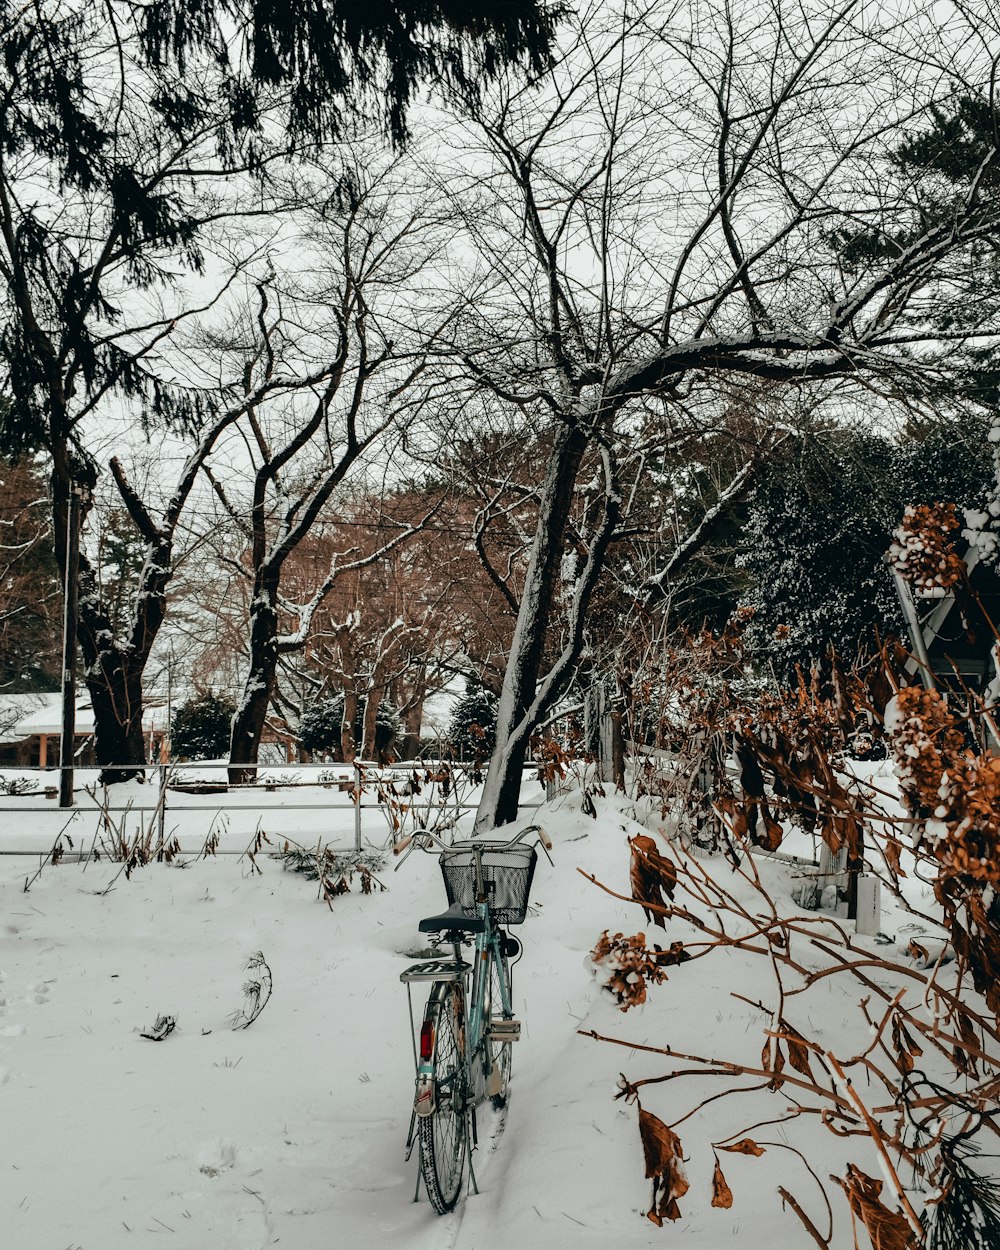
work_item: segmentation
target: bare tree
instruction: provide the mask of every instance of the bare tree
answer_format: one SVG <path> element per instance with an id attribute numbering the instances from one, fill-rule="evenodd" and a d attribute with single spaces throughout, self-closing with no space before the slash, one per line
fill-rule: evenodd
<path id="1" fill-rule="evenodd" d="M 907 23 L 851 2 L 813 16 L 783 0 L 684 7 L 654 1 L 645 5 L 589 5 L 571 25 L 552 71 L 526 88 L 511 83 L 463 105 L 461 168 L 439 168 L 440 193 L 449 195 L 473 260 L 464 269 L 446 384 L 473 402 L 515 412 L 547 450 L 537 487 L 536 518 L 500 704 L 497 743 L 476 825 L 485 829 L 514 818 L 522 763 L 532 730 L 565 688 L 582 646 L 588 606 L 621 520 L 634 457 L 719 420 L 719 379 L 743 376 L 818 399 L 835 397 L 846 410 L 864 393 L 916 402 L 972 354 L 969 330 L 947 331 L 927 317 L 935 299 L 956 299 L 968 247 L 998 230 L 996 200 L 981 190 L 997 163 L 996 150 L 946 209 L 924 219 L 909 178 L 893 159 L 893 150 L 952 89 L 942 68 L 982 84 L 991 80 L 994 50 L 962 36 L 960 15 L 942 32 L 924 4 L 907 4 Z M 568 540 L 581 482 L 589 487 L 588 524 Z M 545 651 L 556 594 L 564 604 L 560 641 Z M 571 586 L 559 586 L 567 546 L 580 551 Z M 858 245 L 875 235 L 885 247 Z"/>
<path id="2" fill-rule="evenodd" d="M 5 9 L 0 24 L 5 51 L 0 121 L 6 139 L 0 159 L 0 273 L 4 280 L 2 339 L 6 386 L 12 399 L 0 423 L 0 439 L 13 454 L 40 448 L 51 466 L 52 529 L 60 572 L 65 566 L 69 495 L 80 490 L 93 504 L 94 487 L 106 469 L 145 553 L 129 612 L 113 621 L 92 547 L 85 539 L 80 560 L 78 638 L 95 715 L 97 759 L 118 780 L 138 772 L 145 758 L 141 729 L 142 673 L 165 609 L 176 528 L 205 455 L 248 398 L 210 378 L 200 385 L 185 378 L 172 346 L 182 325 L 215 305 L 237 272 L 254 262 L 259 243 L 253 222 L 275 222 L 283 207 L 263 190 L 263 173 L 286 159 L 285 145 L 265 140 L 263 122 L 281 109 L 263 92 L 256 121 L 221 91 L 221 68 L 198 53 L 181 73 L 135 60 L 138 15 L 114 4 L 80 7 L 53 0 L 26 10 Z M 190 455 L 174 485 L 159 483 L 152 497 L 142 498 L 121 453 L 102 463 L 109 423 L 120 429 L 124 417 L 129 442 L 154 425 L 185 438 Z"/>
<path id="3" fill-rule="evenodd" d="M 229 561 L 251 579 L 247 674 L 232 726 L 231 763 L 234 782 L 251 778 L 281 658 L 304 650 L 317 614 L 339 580 L 377 560 L 419 531 L 424 517 L 392 527 L 375 549 L 353 541 L 331 552 L 328 563 L 308 589 L 299 580 L 297 601 L 285 592 L 285 572 L 295 552 L 320 522 L 336 520 L 335 505 L 376 453 L 383 454 L 387 433 L 418 419 L 427 396 L 421 377 L 434 336 L 418 306 L 406 303 L 406 295 L 435 254 L 437 222 L 431 215 L 413 210 L 402 190 L 407 170 L 398 160 L 374 161 L 345 170 L 338 195 L 313 198 L 310 233 L 295 238 L 295 258 L 283 274 L 257 284 L 257 309 L 228 345 L 219 339 L 207 346 L 242 356 L 246 392 L 271 385 L 301 361 L 320 357 L 309 397 L 246 405 L 243 452 L 205 467 L 215 494 L 243 536 L 244 550 Z"/>

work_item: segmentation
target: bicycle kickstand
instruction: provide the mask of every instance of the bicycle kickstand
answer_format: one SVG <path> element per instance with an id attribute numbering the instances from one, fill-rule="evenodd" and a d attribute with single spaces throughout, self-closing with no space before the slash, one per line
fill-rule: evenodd
<path id="1" fill-rule="evenodd" d="M 474 1152 L 478 1147 L 478 1138 L 476 1112 L 474 1107 L 469 1109 L 470 1125 L 470 1131 L 471 1147 L 468 1154 L 469 1171 L 471 1190 L 473 1194 L 478 1195 L 480 1191 L 479 1190 L 475 1175 L 473 1159 Z"/>

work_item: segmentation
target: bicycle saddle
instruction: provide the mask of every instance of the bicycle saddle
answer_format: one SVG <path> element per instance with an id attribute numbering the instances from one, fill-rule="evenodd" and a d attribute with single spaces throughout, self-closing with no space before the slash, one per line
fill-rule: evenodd
<path id="1" fill-rule="evenodd" d="M 467 914 L 459 905 L 455 904 L 442 914 L 420 920 L 418 930 L 423 933 L 450 930 L 460 930 L 471 933 L 484 932 L 486 927 L 485 922 L 481 917 Z"/>

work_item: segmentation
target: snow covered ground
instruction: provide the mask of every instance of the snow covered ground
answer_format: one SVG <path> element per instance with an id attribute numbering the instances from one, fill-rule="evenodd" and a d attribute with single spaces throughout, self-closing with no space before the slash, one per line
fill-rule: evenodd
<path id="1" fill-rule="evenodd" d="M 766 960 L 731 953 L 674 967 L 646 1005 L 623 1015 L 592 973 L 588 954 L 602 930 L 649 931 L 637 906 L 615 900 L 576 871 L 591 872 L 612 889 L 629 894 L 627 834 L 640 832 L 623 800 L 599 800 L 598 820 L 587 818 L 572 795 L 543 816 L 555 843 L 555 867 L 540 859 L 513 989 L 524 1032 L 516 1046 L 507 1119 L 483 1115 L 476 1164 L 480 1192 L 443 1219 L 414 1197 L 416 1158 L 403 1162 L 412 1091 L 412 1054 L 402 969 L 425 945 L 416 922 L 445 901 L 436 859 L 412 854 L 399 873 L 381 872 L 386 892 L 341 895 L 330 910 L 317 899 L 316 886 L 262 855 L 259 874 L 234 856 L 138 869 L 128 881 L 113 862 L 48 866 L 25 894 L 26 860 L 0 857 L 0 1242 L 6 1250 L 120 1250 L 162 1246 L 177 1250 L 331 1249 L 466 1250 L 685 1246 L 685 1250 L 760 1250 L 812 1244 L 776 1191 L 784 1184 L 823 1229 L 827 1210 L 803 1160 L 824 1178 L 851 1159 L 878 1176 L 867 1140 L 835 1138 L 813 1115 L 753 1132 L 766 1149 L 764 1156 L 722 1155 L 735 1203 L 730 1210 L 711 1208 L 712 1142 L 788 1111 L 788 1095 L 762 1090 L 714 1102 L 679 1126 L 691 1186 L 678 1221 L 659 1230 L 645 1218 L 649 1197 L 635 1107 L 615 1099 L 620 1072 L 632 1080 L 688 1066 L 666 1057 L 594 1041 L 577 1031 L 591 1029 L 636 1043 L 758 1062 L 768 1016 L 731 995 L 768 1002 L 773 986 Z M 865 1027 L 840 978 L 828 978 L 808 1000 L 808 1034 L 847 1052 L 865 1038 Z M 643 1105 L 670 1124 L 733 1080 L 699 1075 L 644 1088 Z M 234 1032 L 229 1019 L 243 1004 L 244 964 L 260 950 L 274 974 L 272 998 L 252 1027 Z M 777 897 L 790 908 L 791 867 L 770 860 L 761 867 Z M 833 1250 L 854 1245 L 846 1204 L 836 1193 Z M 163 1014 L 176 1017 L 176 1029 L 160 1043 L 140 1036 Z M 905 920 L 888 910 L 884 926 L 890 933 Z"/>

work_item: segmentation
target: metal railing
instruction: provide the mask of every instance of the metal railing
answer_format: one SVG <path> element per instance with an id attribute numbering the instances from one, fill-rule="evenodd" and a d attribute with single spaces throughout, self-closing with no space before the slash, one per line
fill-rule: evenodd
<path id="1" fill-rule="evenodd" d="M 38 854 L 39 845 L 20 847 L 12 816 L 46 814 L 39 837 L 61 825 L 79 831 L 86 820 L 154 823 L 156 842 L 162 846 L 175 834 L 170 822 L 190 816 L 179 836 L 204 842 L 218 822 L 225 821 L 234 838 L 264 828 L 270 838 L 316 843 L 319 839 L 333 848 L 339 838 L 343 849 L 361 850 L 365 844 L 383 846 L 407 824 L 454 824 L 462 815 L 477 808 L 478 786 L 469 780 L 475 766 L 451 762 L 412 761 L 389 764 L 358 760 L 350 764 L 310 763 L 245 765 L 257 774 L 252 782 L 228 784 L 229 762 L 201 761 L 145 765 L 143 790 L 133 785 L 99 785 L 99 769 L 78 769 L 73 808 L 57 807 L 59 769 L 0 768 L 0 777 L 38 778 L 37 788 L 17 795 L 0 794 L 0 854 Z M 382 813 L 381 837 L 374 838 L 365 814 Z M 529 811 L 541 806 L 544 795 L 538 800 L 520 804 Z M 535 765 L 525 765 L 525 781 L 533 775 Z M 214 853 L 244 853 L 220 847 Z M 225 795 L 223 801 L 209 801 L 212 794 Z M 254 817 L 247 829 L 246 813 Z M 34 841 L 26 832 L 21 840 Z"/>

